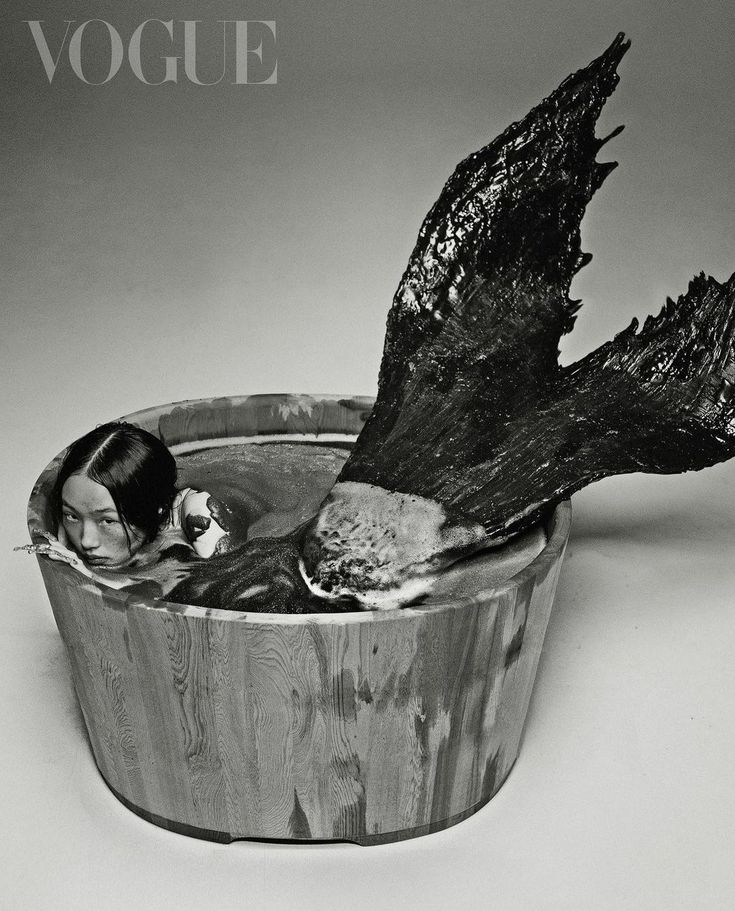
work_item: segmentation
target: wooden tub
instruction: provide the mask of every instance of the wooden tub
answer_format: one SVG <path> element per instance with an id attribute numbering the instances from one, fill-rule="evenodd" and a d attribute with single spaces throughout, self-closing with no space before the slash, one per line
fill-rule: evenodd
<path id="1" fill-rule="evenodd" d="M 243 838 L 303 841 L 346 840 L 369 846 L 438 831 L 475 813 L 498 791 L 515 761 L 571 520 L 571 506 L 566 502 L 557 508 L 547 528 L 548 544 L 531 564 L 500 587 L 456 602 L 380 612 L 310 615 L 245 614 L 143 600 L 89 580 L 65 564 L 38 557 L 54 615 L 70 660 L 76 690 L 98 768 L 114 794 L 134 812 L 169 830 L 222 842 Z M 175 451 L 226 438 L 355 439 L 373 403 L 369 398 L 271 395 L 185 402 L 127 415 L 127 419 L 160 436 Z M 59 458 L 40 476 L 28 504 L 31 535 L 47 521 L 48 494 Z"/>

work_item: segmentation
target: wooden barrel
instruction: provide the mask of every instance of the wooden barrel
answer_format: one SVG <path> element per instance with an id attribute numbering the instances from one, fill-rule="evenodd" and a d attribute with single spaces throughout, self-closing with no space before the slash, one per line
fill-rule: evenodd
<path id="1" fill-rule="evenodd" d="M 39 556 L 39 563 L 56 621 L 69 655 L 76 690 L 98 768 L 115 795 L 137 814 L 170 830 L 222 842 L 243 838 L 303 841 L 346 840 L 365 845 L 389 842 L 441 830 L 476 812 L 497 792 L 515 761 L 571 520 L 571 506 L 564 502 L 549 521 L 547 546 L 531 564 L 498 588 L 456 602 L 377 612 L 310 615 L 249 614 L 170 604 L 128 595 L 87 579 L 67 565 Z M 373 401 L 363 397 L 270 395 L 186 402 L 127 415 L 127 419 L 157 434 L 175 450 L 225 438 L 322 440 L 358 434 Z M 48 493 L 59 462 L 55 459 L 38 480 L 28 505 L 31 533 L 47 522 Z"/>

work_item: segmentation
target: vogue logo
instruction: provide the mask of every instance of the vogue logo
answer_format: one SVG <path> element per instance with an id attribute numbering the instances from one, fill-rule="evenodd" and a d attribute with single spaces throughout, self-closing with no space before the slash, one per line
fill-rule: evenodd
<path id="1" fill-rule="evenodd" d="M 184 27 L 174 29 L 174 20 L 147 19 L 135 28 L 127 43 L 127 58 L 130 68 L 138 80 L 149 86 L 179 81 L 179 62 L 183 60 L 183 74 L 189 82 L 199 85 L 214 85 L 226 80 L 232 84 L 275 84 L 277 80 L 276 21 L 244 20 L 215 20 L 222 28 L 221 54 L 222 66 L 219 78 L 207 82 L 199 78 L 197 67 L 197 27 L 201 20 L 175 20 Z M 60 45 L 52 51 L 43 29 L 43 20 L 26 20 L 48 79 L 52 83 L 66 47 L 70 67 L 78 79 L 89 85 L 103 85 L 110 82 L 120 70 L 126 55 L 122 37 L 113 25 L 103 19 L 92 19 L 83 22 L 73 29 L 76 20 L 63 20 L 66 27 Z M 101 79 L 90 79 L 85 70 L 85 58 L 88 73 L 91 58 L 98 64 L 101 46 L 109 55 L 109 66 Z M 183 52 L 164 56 L 162 47 L 166 42 L 170 50 Z M 144 40 L 149 57 L 144 68 L 142 50 Z M 158 55 L 153 63 L 152 47 L 156 49 Z M 154 78 L 154 69 L 161 78 Z M 161 77 L 161 61 L 164 65 Z"/>

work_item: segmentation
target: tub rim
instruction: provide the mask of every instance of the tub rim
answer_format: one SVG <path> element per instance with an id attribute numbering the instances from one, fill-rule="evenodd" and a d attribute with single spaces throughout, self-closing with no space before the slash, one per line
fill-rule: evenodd
<path id="1" fill-rule="evenodd" d="M 493 600 L 499 600 L 509 592 L 539 577 L 543 579 L 561 560 L 570 533 L 572 513 L 571 500 L 567 499 L 557 504 L 544 523 L 547 536 L 546 545 L 530 563 L 496 586 L 479 589 L 473 595 L 461 597 L 451 601 L 434 601 L 422 605 L 381 609 L 296 614 L 238 611 L 169 602 L 164 599 L 149 599 L 111 587 L 103 582 L 85 576 L 68 564 L 37 554 L 38 561 L 45 560 L 53 572 L 59 572 L 77 587 L 91 589 L 120 604 L 120 608 L 129 607 L 229 622 L 245 622 L 257 625 L 294 625 L 338 623 L 383 622 L 472 607 Z M 149 407 L 112 420 L 128 421 L 135 424 L 146 424 L 165 411 L 175 408 L 225 401 L 236 404 L 248 400 L 279 396 L 334 401 L 349 401 L 372 407 L 375 397 L 360 395 L 347 395 L 312 393 L 265 393 L 259 394 L 190 399 Z M 301 433 L 263 434 L 256 437 L 228 437 L 229 442 L 253 442 L 258 444 L 293 439 L 295 443 L 314 442 L 328 444 L 336 438 L 354 442 L 358 434 L 325 432 L 315 434 Z M 41 496 L 41 485 L 68 448 L 68 444 L 43 469 L 34 483 L 27 505 L 27 526 L 33 540 L 39 533 L 35 503 Z M 168 443 L 174 455 L 182 444 Z M 214 448 L 204 440 L 201 448 Z M 226 439 L 213 436 L 212 441 Z"/>

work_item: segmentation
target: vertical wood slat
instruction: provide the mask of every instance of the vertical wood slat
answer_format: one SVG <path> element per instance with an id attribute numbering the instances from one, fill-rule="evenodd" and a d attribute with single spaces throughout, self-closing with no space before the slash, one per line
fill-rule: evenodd
<path id="1" fill-rule="evenodd" d="M 558 541 L 554 561 L 545 553 L 505 588 L 459 604 L 376 613 L 308 617 L 234 614 L 141 601 L 87 582 L 67 566 L 40 560 L 49 596 L 71 660 L 73 678 L 99 769 L 114 791 L 145 816 L 166 820 L 169 827 L 212 834 L 216 838 L 345 839 L 367 844 L 407 837 L 444 827 L 486 802 L 503 782 L 515 760 L 554 592 L 564 541 Z"/>

